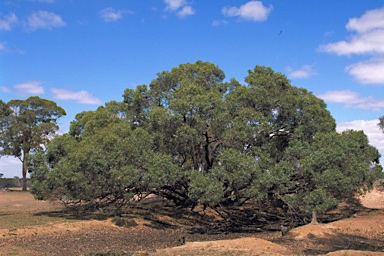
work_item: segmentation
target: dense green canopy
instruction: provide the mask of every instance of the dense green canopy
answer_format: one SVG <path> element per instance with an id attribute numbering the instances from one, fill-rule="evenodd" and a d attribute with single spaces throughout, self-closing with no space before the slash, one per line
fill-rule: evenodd
<path id="1" fill-rule="evenodd" d="M 363 188 L 369 188 L 382 171 L 378 164 L 379 152 L 368 144 L 367 138 L 362 132 L 348 131 L 341 134 L 335 132 L 335 122 L 323 101 L 304 89 L 292 86 L 287 78 L 268 67 L 258 66 L 248 72 L 244 85 L 233 79 L 225 83 L 225 73 L 212 63 L 198 61 L 194 64 L 187 63 L 171 70 L 162 72 L 148 85 L 139 85 L 135 90 L 129 89 L 124 91 L 122 102 L 110 102 L 94 111 L 80 113 L 72 123 L 68 134 L 55 138 L 45 151 L 36 155 L 31 167 L 33 183 L 32 192 L 39 198 L 64 197 L 67 202 L 84 202 L 99 207 L 112 203 L 123 206 L 135 195 L 156 194 L 171 200 L 178 206 L 193 207 L 199 204 L 211 207 L 241 205 L 254 198 L 262 203 L 269 202 L 293 214 L 304 216 L 313 212 L 326 211 L 341 200 L 353 196 Z"/>

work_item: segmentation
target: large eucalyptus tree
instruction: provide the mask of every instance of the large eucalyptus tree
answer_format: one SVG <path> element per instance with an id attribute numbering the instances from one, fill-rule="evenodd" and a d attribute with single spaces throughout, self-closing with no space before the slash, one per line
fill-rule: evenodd
<path id="1" fill-rule="evenodd" d="M 57 119 L 66 114 L 64 110 L 52 101 L 33 96 L 25 100 L 12 100 L 5 104 L 0 101 L 0 155 L 8 155 L 17 157 L 22 163 L 23 190 L 27 190 L 27 180 L 26 178 L 28 165 L 27 160 L 30 154 L 43 149 L 58 129 Z"/>
<path id="2" fill-rule="evenodd" d="M 363 188 L 369 188 L 380 173 L 377 150 L 370 146 L 364 134 L 360 132 L 335 133 L 336 125 L 324 102 L 305 89 L 292 86 L 286 77 L 268 67 L 258 66 L 248 72 L 244 85 L 233 79 L 226 81 L 224 72 L 215 64 L 199 61 L 193 64 L 187 63 L 161 73 L 148 85 L 141 85 L 134 89 L 125 89 L 122 102 L 111 102 L 95 111 L 80 113 L 71 124 L 69 134 L 55 140 L 35 159 L 34 186 L 35 195 L 42 198 L 52 195 L 55 190 L 71 199 L 92 202 L 125 202 L 135 194 L 153 193 L 172 200 L 176 205 L 184 207 L 200 204 L 211 207 L 241 205 L 253 198 L 278 208 L 287 213 L 301 217 L 328 210 L 338 202 L 348 197 L 352 197 Z"/>

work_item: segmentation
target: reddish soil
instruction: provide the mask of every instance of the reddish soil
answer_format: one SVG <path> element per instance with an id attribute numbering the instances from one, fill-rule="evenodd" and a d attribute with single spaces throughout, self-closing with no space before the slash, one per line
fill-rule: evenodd
<path id="1" fill-rule="evenodd" d="M 384 255 L 384 191 L 376 189 L 360 199 L 362 204 L 365 208 L 350 218 L 324 224 L 303 226 L 290 230 L 287 235 L 281 236 L 280 232 L 259 232 L 255 233 L 237 232 L 203 232 L 200 228 L 192 229 L 187 225 L 183 225 L 183 219 L 191 221 L 193 216 L 175 216 L 164 214 L 157 216 L 156 220 L 137 210 L 135 214 L 127 215 L 123 220 L 123 226 L 114 225 L 116 219 L 96 215 L 90 216 L 74 216 L 61 211 L 61 207 L 47 202 L 35 201 L 29 193 L 23 192 L 0 192 L 0 255 L 176 255 L 317 255 L 321 254 L 334 255 Z M 174 217 L 179 217 L 179 222 L 172 222 Z"/>

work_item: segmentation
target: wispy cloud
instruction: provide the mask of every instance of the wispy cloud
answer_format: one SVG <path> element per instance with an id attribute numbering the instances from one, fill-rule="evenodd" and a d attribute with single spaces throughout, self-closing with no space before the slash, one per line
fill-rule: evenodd
<path id="1" fill-rule="evenodd" d="M 13 26 L 17 24 L 18 22 L 18 18 L 15 13 L 8 13 L 10 14 L 6 15 L 1 19 L 0 20 L 0 32 L 1 30 L 5 31 L 9 31 L 12 30 Z"/>
<path id="2" fill-rule="evenodd" d="M 273 6 L 271 5 L 268 7 L 264 6 L 262 2 L 260 1 L 250 1 L 238 7 L 223 7 L 222 10 L 222 14 L 229 17 L 238 17 L 244 20 L 255 21 L 255 22 L 259 21 L 263 21 L 267 20 L 268 16 L 273 9 Z"/>
<path id="3" fill-rule="evenodd" d="M 100 17 L 106 22 L 113 22 L 121 19 L 125 16 L 124 15 L 132 13 L 131 11 L 127 10 L 117 10 L 111 7 L 107 8 L 106 8 L 100 11 L 99 12 Z"/>
<path id="4" fill-rule="evenodd" d="M 377 111 L 381 111 L 384 107 L 384 98 L 376 98 L 372 96 L 364 97 L 358 93 L 353 91 L 347 90 L 342 91 L 329 91 L 324 93 L 317 96 L 327 102 L 332 103 L 337 103 L 345 105 L 343 107 Z"/>
<path id="5" fill-rule="evenodd" d="M 343 122 L 337 123 L 337 131 L 342 132 L 340 131 L 351 130 L 363 130 L 364 132 L 367 136 L 369 140 L 369 143 L 377 148 L 380 152 L 383 157 L 384 155 L 384 136 L 383 132 L 379 129 L 378 125 L 379 121 L 380 120 L 377 119 L 373 120 L 356 120 L 348 122 Z"/>
<path id="6" fill-rule="evenodd" d="M 190 6 L 184 6 L 181 10 L 177 12 L 177 16 L 182 18 L 188 16 L 193 15 L 195 14 L 195 10 Z"/>
<path id="7" fill-rule="evenodd" d="M 37 2 L 46 3 L 55 3 L 56 0 L 36 0 Z"/>
<path id="8" fill-rule="evenodd" d="M 228 24 L 228 21 L 224 20 L 215 20 L 212 22 L 212 26 L 216 27 L 219 26 Z"/>
<path id="9" fill-rule="evenodd" d="M 84 90 L 83 90 L 76 92 L 71 91 L 63 89 L 54 88 L 50 90 L 53 93 L 53 97 L 57 100 L 72 100 L 79 104 L 98 105 L 104 104 L 103 103 L 103 102 L 90 93 Z"/>
<path id="10" fill-rule="evenodd" d="M 166 11 L 175 12 L 178 17 L 183 18 L 189 16 L 194 15 L 196 12 L 190 4 L 189 6 L 186 0 L 164 0 L 164 2 L 166 5 L 165 9 Z"/>
<path id="11" fill-rule="evenodd" d="M 384 84 L 384 7 L 378 9 L 370 10 L 358 18 L 351 18 L 345 28 L 353 33 L 347 40 L 342 40 L 334 43 L 324 44 L 319 46 L 319 50 L 341 56 L 345 55 L 347 56 L 355 54 L 356 55 L 366 55 L 372 57 L 366 61 L 364 61 L 346 66 L 346 72 L 359 82 L 366 84 Z"/>
<path id="12" fill-rule="evenodd" d="M 44 94 L 44 89 L 41 82 L 39 81 L 28 81 L 26 82 L 14 85 L 13 87 L 16 89 L 16 93 L 22 95 L 37 95 Z"/>
<path id="13" fill-rule="evenodd" d="M 289 67 L 286 68 L 288 75 L 289 78 L 298 79 L 303 78 L 307 78 L 317 74 L 313 69 L 313 66 L 309 65 L 305 65 L 300 68 L 301 69 L 294 70 L 293 68 Z"/>
<path id="14" fill-rule="evenodd" d="M 58 27 L 62 27 L 66 25 L 66 24 L 63 20 L 60 15 L 55 14 L 51 12 L 43 11 L 38 11 L 33 13 L 28 17 L 27 24 L 27 28 L 32 31 L 39 29 L 50 29 Z"/>
<path id="15" fill-rule="evenodd" d="M 5 42 L 0 42 L 0 52 L 3 51 L 5 51 L 7 49 L 6 44 Z"/>
<path id="16" fill-rule="evenodd" d="M 7 43 L 7 42 L 2 41 L 4 42 L 0 42 L 0 52 L 3 52 L 13 54 L 24 54 L 25 52 L 23 50 L 15 48 L 10 47 Z"/>
<path id="17" fill-rule="evenodd" d="M 4 86 L 0 86 L 0 91 L 4 93 L 9 93 L 12 91 L 10 89 Z"/>

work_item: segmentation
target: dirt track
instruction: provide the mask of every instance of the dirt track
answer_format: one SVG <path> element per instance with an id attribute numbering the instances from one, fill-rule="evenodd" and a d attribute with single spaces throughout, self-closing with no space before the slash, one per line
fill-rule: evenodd
<path id="1" fill-rule="evenodd" d="M 186 227 L 178 227 L 163 225 L 144 218 L 131 218 L 125 227 L 119 227 L 112 223 L 111 219 L 97 220 L 84 220 L 72 219 L 67 216 L 55 215 L 55 211 L 60 210 L 57 206 L 44 202 L 36 202 L 29 193 L 19 192 L 0 192 L 0 255 L 88 255 L 103 252 L 117 252 L 121 255 L 132 255 L 133 251 L 137 255 L 223 255 L 273 255 L 324 254 L 339 250 L 345 250 L 328 255 L 384 255 L 384 192 L 376 190 L 362 198 L 363 205 L 382 209 L 358 214 L 349 219 L 342 220 L 326 224 L 314 225 L 308 225 L 291 230 L 287 236 L 281 237 L 280 232 L 238 233 L 201 234 Z M 22 223 L 23 219 L 27 219 L 28 223 Z M 183 236 L 187 242 L 183 245 Z M 49 211 L 49 214 L 40 213 Z"/>

